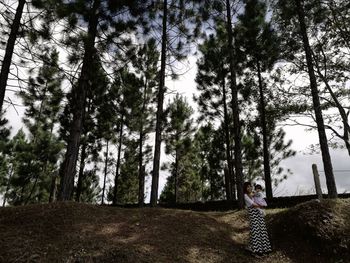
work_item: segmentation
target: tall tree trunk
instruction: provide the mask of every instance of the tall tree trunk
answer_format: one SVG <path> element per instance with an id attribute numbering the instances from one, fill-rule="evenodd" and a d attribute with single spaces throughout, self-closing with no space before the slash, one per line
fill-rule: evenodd
<path id="1" fill-rule="evenodd" d="M 104 179 L 102 191 L 101 202 L 102 206 L 104 204 L 104 200 L 105 192 L 106 182 L 108 166 L 108 162 L 109 146 L 109 140 L 107 140 L 106 149 L 105 167 L 104 172 Z"/>
<path id="2" fill-rule="evenodd" d="M 178 150 L 176 150 L 175 157 L 175 164 L 174 171 L 175 169 L 174 178 L 174 199 L 175 203 L 177 203 L 178 195 L 178 167 L 179 163 Z"/>
<path id="3" fill-rule="evenodd" d="M 118 151 L 117 163 L 116 166 L 116 171 L 114 183 L 113 200 L 113 205 L 116 205 L 117 203 L 117 195 L 118 185 L 119 171 L 121 159 L 122 138 L 123 136 L 123 120 L 124 116 L 122 114 L 121 119 L 119 134 Z"/>
<path id="4" fill-rule="evenodd" d="M 144 113 L 146 109 L 147 91 L 147 79 L 146 79 L 144 87 L 143 96 L 143 101 L 141 113 L 139 136 L 139 186 L 138 203 L 140 207 L 143 207 L 144 203 L 144 193 L 145 173 L 145 168 L 143 165 L 143 152 L 144 126 Z"/>
<path id="5" fill-rule="evenodd" d="M 228 171 L 224 174 L 229 178 L 225 179 L 225 183 L 229 184 L 226 187 L 226 192 L 227 200 L 231 200 L 235 199 L 235 185 L 233 173 L 233 169 L 231 153 L 231 145 L 230 140 L 229 125 L 228 110 L 226 98 L 227 98 L 226 92 L 226 88 L 225 77 L 223 74 L 222 83 L 223 100 L 224 108 L 224 126 L 225 134 L 226 154 L 226 158 L 228 166 Z"/>
<path id="6" fill-rule="evenodd" d="M 329 198 L 337 198 L 337 190 L 334 177 L 331 159 L 329 152 L 328 144 L 324 124 L 318 91 L 313 62 L 312 58 L 312 54 L 309 42 L 305 20 L 304 6 L 302 0 L 295 0 L 297 12 L 299 20 L 300 28 L 300 32 L 302 36 L 307 65 L 310 80 L 310 84 L 313 101 L 313 105 L 315 113 L 316 120 L 323 161 L 327 187 L 328 191 Z"/>
<path id="7" fill-rule="evenodd" d="M 76 191 L 76 201 L 79 202 L 81 197 L 83 184 L 84 179 L 85 161 L 87 157 L 87 151 L 86 153 L 87 147 L 87 143 L 84 139 L 82 146 L 81 144 L 80 162 L 79 169 L 77 186 Z M 89 99 L 87 104 L 87 111 L 86 113 L 84 109 L 83 116 L 83 125 L 84 127 L 85 116 L 86 114 L 89 115 L 91 111 L 91 99 Z M 87 132 L 86 129 L 83 128 L 83 132 L 85 137 L 87 136 Z"/>
<path id="8" fill-rule="evenodd" d="M 159 177 L 160 161 L 161 145 L 161 137 L 163 122 L 163 111 L 164 91 L 165 79 L 166 57 L 166 53 L 167 31 L 167 23 L 168 7 L 167 0 L 164 0 L 163 5 L 164 5 L 163 10 L 162 38 L 161 61 L 160 81 L 157 102 L 157 117 L 156 124 L 155 145 L 153 165 L 152 181 L 151 192 L 151 198 L 150 202 L 152 207 L 157 206 L 158 195 Z"/>
<path id="9" fill-rule="evenodd" d="M 142 141 L 143 135 L 142 131 L 140 134 L 139 151 L 139 186 L 138 203 L 140 207 L 143 207 L 144 205 L 144 193 L 145 175 L 145 167 L 143 164 L 143 143 Z"/>
<path id="10" fill-rule="evenodd" d="M 143 207 L 144 203 L 144 192 L 145 174 L 145 167 L 143 164 L 143 132 L 140 132 L 139 149 L 139 190 L 138 199 L 138 203 L 140 207 Z"/>
<path id="11" fill-rule="evenodd" d="M 270 164 L 270 160 L 269 155 L 270 157 L 267 129 L 265 112 L 266 108 L 265 103 L 263 88 L 263 83 L 261 73 L 260 61 L 258 59 L 257 62 L 257 66 L 259 83 L 260 103 L 260 115 L 262 132 L 263 140 L 263 148 L 264 170 L 265 185 L 266 191 L 266 196 L 269 200 L 273 198 L 272 187 L 271 177 Z"/>
<path id="12" fill-rule="evenodd" d="M 80 202 L 80 200 L 82 192 L 82 188 L 84 177 L 85 162 L 87 155 L 86 151 L 87 145 L 87 143 L 85 142 L 81 145 L 80 164 L 79 169 L 77 186 L 76 193 L 76 201 L 79 202 Z"/>
<path id="13" fill-rule="evenodd" d="M 12 24 L 10 34 L 8 40 L 4 57 L 2 64 L 0 75 L 0 112 L 2 112 L 3 103 L 4 101 L 6 88 L 7 84 L 8 76 L 10 69 L 12 58 L 14 48 L 17 37 L 18 31 L 20 26 L 20 22 L 23 12 L 24 6 L 26 1 L 24 0 L 19 0 L 18 5 L 16 11 L 15 17 Z"/>
<path id="14" fill-rule="evenodd" d="M 234 130 L 234 139 L 235 143 L 234 148 L 234 152 L 235 162 L 234 160 L 235 167 L 237 188 L 237 192 L 238 204 L 240 208 L 244 208 L 243 183 L 243 178 L 242 155 L 241 137 L 240 128 L 240 123 L 238 99 L 238 90 L 236 81 L 235 60 L 234 56 L 233 34 L 231 12 L 231 7 L 230 0 L 226 0 L 227 18 L 228 47 L 229 52 L 230 72 L 230 86 L 232 94 L 232 107 Z"/>
<path id="15" fill-rule="evenodd" d="M 89 87 L 89 80 L 91 77 L 90 67 L 93 62 L 94 46 L 97 33 L 98 17 L 98 10 L 100 6 L 100 0 L 95 0 L 90 14 L 88 32 L 87 38 L 85 44 L 85 50 L 82 67 L 81 74 L 76 88 L 73 88 L 73 100 L 75 103 L 73 110 L 73 120 L 71 126 L 67 148 L 61 172 L 61 183 L 59 196 L 59 200 L 63 201 L 66 200 L 71 200 L 74 186 L 74 181 L 76 166 L 83 123 L 83 114 L 85 106 L 87 91 Z"/>

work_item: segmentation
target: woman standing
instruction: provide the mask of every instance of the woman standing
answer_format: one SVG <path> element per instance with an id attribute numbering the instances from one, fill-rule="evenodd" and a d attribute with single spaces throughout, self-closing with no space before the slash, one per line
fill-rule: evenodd
<path id="1" fill-rule="evenodd" d="M 260 211 L 258 210 L 259 206 L 258 204 L 254 203 L 252 196 L 252 187 L 250 182 L 245 182 L 243 187 L 244 193 L 245 204 L 248 210 L 249 216 L 249 224 L 250 228 L 249 243 L 248 249 L 255 254 L 259 255 L 268 253 L 272 251 L 271 246 L 268 235 L 265 222 L 264 217 Z"/>

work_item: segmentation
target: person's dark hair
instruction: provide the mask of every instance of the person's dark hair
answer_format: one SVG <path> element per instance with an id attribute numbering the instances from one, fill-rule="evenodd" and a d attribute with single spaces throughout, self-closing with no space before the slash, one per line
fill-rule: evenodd
<path id="1" fill-rule="evenodd" d="M 262 190 L 262 186 L 259 184 L 255 184 L 255 190 L 259 189 Z"/>
<path id="2" fill-rule="evenodd" d="M 245 182 L 243 185 L 243 190 L 244 194 L 248 194 L 247 190 L 248 186 L 251 186 L 251 183 L 249 182 Z"/>

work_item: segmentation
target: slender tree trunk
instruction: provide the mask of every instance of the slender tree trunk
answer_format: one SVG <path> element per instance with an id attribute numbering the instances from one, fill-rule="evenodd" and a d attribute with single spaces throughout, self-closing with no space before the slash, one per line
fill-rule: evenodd
<path id="1" fill-rule="evenodd" d="M 222 83 L 223 100 L 224 108 L 224 126 L 225 134 L 226 154 L 226 158 L 228 166 L 228 171 L 224 174 L 229 178 L 225 179 L 225 183 L 229 184 L 226 187 L 226 192 L 227 200 L 231 200 L 235 199 L 235 189 L 234 185 L 235 185 L 233 173 L 233 169 L 231 153 L 230 135 L 229 130 L 229 125 L 228 110 L 226 98 L 227 97 L 226 92 L 226 88 L 225 77 L 223 74 Z"/>
<path id="2" fill-rule="evenodd" d="M 178 162 L 179 164 L 178 159 L 178 150 L 176 150 L 175 157 L 175 164 L 174 171 L 175 169 L 174 178 L 174 199 L 175 203 L 177 203 L 178 195 Z"/>
<path id="3" fill-rule="evenodd" d="M 165 78 L 166 56 L 167 29 L 167 19 L 168 7 L 167 0 L 164 0 L 163 5 L 164 5 L 163 10 L 162 41 L 161 58 L 161 62 L 160 81 L 158 94 L 157 105 L 157 115 L 156 126 L 155 145 L 153 165 L 152 180 L 151 194 L 151 198 L 150 202 L 152 207 L 157 206 L 158 194 L 159 178 L 160 160 L 161 146 L 161 142 L 162 138 L 161 137 L 163 122 L 163 110 L 164 92 Z"/>
<path id="4" fill-rule="evenodd" d="M 141 113 L 139 136 L 139 188 L 138 203 L 140 207 L 143 207 L 144 203 L 144 193 L 145 173 L 145 168 L 143 165 L 143 148 L 144 130 L 143 132 L 144 126 L 144 113 L 146 109 L 147 91 L 147 79 L 145 82 L 143 96 L 143 103 Z"/>
<path id="5" fill-rule="evenodd" d="M 119 134 L 118 151 L 117 163 L 116 166 L 116 171 L 114 183 L 113 201 L 113 205 L 116 205 L 117 203 L 117 197 L 118 183 L 119 171 L 121 159 L 122 138 L 123 136 L 123 120 L 124 116 L 122 114 L 121 119 Z"/>
<path id="6" fill-rule="evenodd" d="M 140 207 L 143 207 L 144 205 L 144 192 L 145 174 L 145 168 L 143 165 L 143 133 L 141 130 L 140 134 L 139 145 L 139 186 L 138 203 Z M 141 129 L 143 129 L 142 127 Z"/>
<path id="7" fill-rule="evenodd" d="M 272 199 L 273 197 L 270 166 L 270 157 L 269 159 L 270 154 L 269 149 L 268 134 L 267 129 L 265 112 L 266 108 L 265 103 L 263 88 L 263 83 L 261 73 L 260 63 L 258 59 L 257 64 L 258 76 L 259 82 L 260 104 L 260 115 L 262 132 L 263 142 L 263 148 L 264 170 L 265 185 L 266 191 L 266 196 L 268 199 Z"/>
<path id="8" fill-rule="evenodd" d="M 77 186 L 76 191 L 76 201 L 79 202 L 81 197 L 83 185 L 84 178 L 85 162 L 86 159 L 88 154 L 87 155 L 86 149 L 87 151 L 87 142 L 84 140 L 81 146 L 80 161 L 79 169 Z M 90 100 L 89 98 L 87 107 L 87 111 L 86 113 L 84 109 L 83 116 L 83 124 L 84 126 L 85 116 L 86 114 L 89 115 L 91 111 L 91 98 Z M 85 138 L 87 136 L 87 132 L 86 129 L 83 129 L 84 134 Z"/>
<path id="9" fill-rule="evenodd" d="M 304 48 L 310 81 L 310 84 L 316 120 L 318 130 L 323 162 L 326 179 L 328 194 L 330 198 L 337 198 L 337 190 L 333 172 L 332 164 L 328 146 L 327 138 L 325 130 L 324 124 L 318 91 L 313 62 L 312 58 L 312 54 L 309 42 L 305 20 L 305 16 L 303 2 L 302 0 L 295 0 L 298 17 L 299 18 L 300 30 L 301 36 L 302 34 Z"/>
<path id="10" fill-rule="evenodd" d="M 55 200 L 56 196 L 56 185 L 57 175 L 53 175 L 51 180 L 50 191 L 49 199 L 49 203 L 51 203 Z"/>
<path id="11" fill-rule="evenodd" d="M 97 33 L 98 17 L 98 10 L 100 6 L 100 0 L 95 0 L 91 12 L 89 22 L 88 35 L 85 44 L 85 50 L 81 73 L 77 87 L 73 89 L 74 106 L 73 111 L 73 120 L 71 126 L 67 148 L 61 172 L 61 183 L 59 196 L 59 200 L 63 201 L 72 199 L 76 166 L 83 123 L 83 114 L 86 100 L 86 96 L 89 85 L 89 80 L 91 77 L 90 67 L 93 62 L 94 46 Z"/>
<path id="12" fill-rule="evenodd" d="M 105 192 L 106 182 L 108 166 L 108 162 L 109 146 L 109 140 L 107 140 L 106 149 L 105 167 L 104 172 L 104 179 L 102 191 L 101 202 L 102 206 L 104 204 L 104 200 Z"/>
<path id="13" fill-rule="evenodd" d="M 20 26 L 20 22 L 23 12 L 24 6 L 26 1 L 24 0 L 19 0 L 18 5 L 16 11 L 15 17 L 12 24 L 10 34 L 8 40 L 4 57 L 2 64 L 0 75 L 0 112 L 2 112 L 3 103 L 4 101 L 7 83 L 9 73 L 12 60 L 12 57 L 15 44 L 17 37 L 18 31 Z"/>
<path id="14" fill-rule="evenodd" d="M 143 207 L 144 205 L 144 200 L 145 196 L 144 193 L 145 181 L 146 169 L 146 168 L 143 164 L 141 171 L 139 185 L 139 207 Z"/>
<path id="15" fill-rule="evenodd" d="M 86 152 L 87 144 L 85 141 L 81 146 L 80 162 L 78 178 L 76 193 L 76 201 L 79 202 L 80 202 L 80 200 L 82 192 L 82 188 L 84 177 L 85 161 L 87 156 Z"/>
<path id="16" fill-rule="evenodd" d="M 240 128 L 240 123 L 238 99 L 238 90 L 236 81 L 235 60 L 234 56 L 233 34 L 231 12 L 231 7 L 230 0 L 226 0 L 227 18 L 228 45 L 229 54 L 230 70 L 230 86 L 232 94 L 232 107 L 234 130 L 234 139 L 235 143 L 234 148 L 234 160 L 235 167 L 237 188 L 237 192 L 238 204 L 240 208 L 244 208 L 243 183 L 243 178 L 242 155 L 241 137 Z"/>
<path id="17" fill-rule="evenodd" d="M 225 188 L 226 200 L 231 200 L 230 193 L 231 195 L 230 182 L 229 174 L 229 170 L 228 166 L 225 165 L 224 168 L 224 178 Z"/>

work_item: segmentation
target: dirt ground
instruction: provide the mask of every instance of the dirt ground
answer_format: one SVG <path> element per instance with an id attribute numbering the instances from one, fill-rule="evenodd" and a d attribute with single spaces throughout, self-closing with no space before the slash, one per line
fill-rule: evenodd
<path id="1" fill-rule="evenodd" d="M 104 206 L 98 206 L 69 202 L 4 208 L 0 208 L 0 262 L 132 262 L 187 262 L 191 263 L 238 262 L 339 262 L 349 262 L 346 252 L 347 238 L 350 233 L 344 234 L 344 240 L 329 240 L 338 236 L 337 231 L 346 231 L 350 221 L 350 201 L 340 201 L 335 204 L 325 205 L 328 209 L 331 205 L 332 217 L 328 223 L 333 226 L 334 219 L 339 226 L 334 228 L 332 233 L 325 231 L 317 232 L 317 220 L 312 222 L 316 225 L 315 229 L 309 228 L 304 229 L 294 222 L 299 221 L 307 222 L 299 210 L 304 211 L 305 209 L 295 208 L 284 210 L 269 210 L 267 214 L 267 220 L 273 246 L 275 251 L 262 259 L 253 257 L 244 249 L 248 242 L 249 230 L 248 220 L 246 211 L 213 212 L 200 212 L 155 208 L 129 209 Z M 328 240 L 336 249 L 345 245 L 344 249 L 325 251 L 319 242 L 323 243 L 322 236 L 327 234 Z M 326 213 L 316 204 L 308 205 L 307 209 L 316 211 L 313 216 L 317 218 L 321 218 L 317 213 Z M 310 237 L 321 235 L 320 240 L 305 238 L 300 231 L 311 231 Z M 290 224 L 298 225 L 293 228 Z M 348 219 L 348 223 L 343 223 Z"/>

